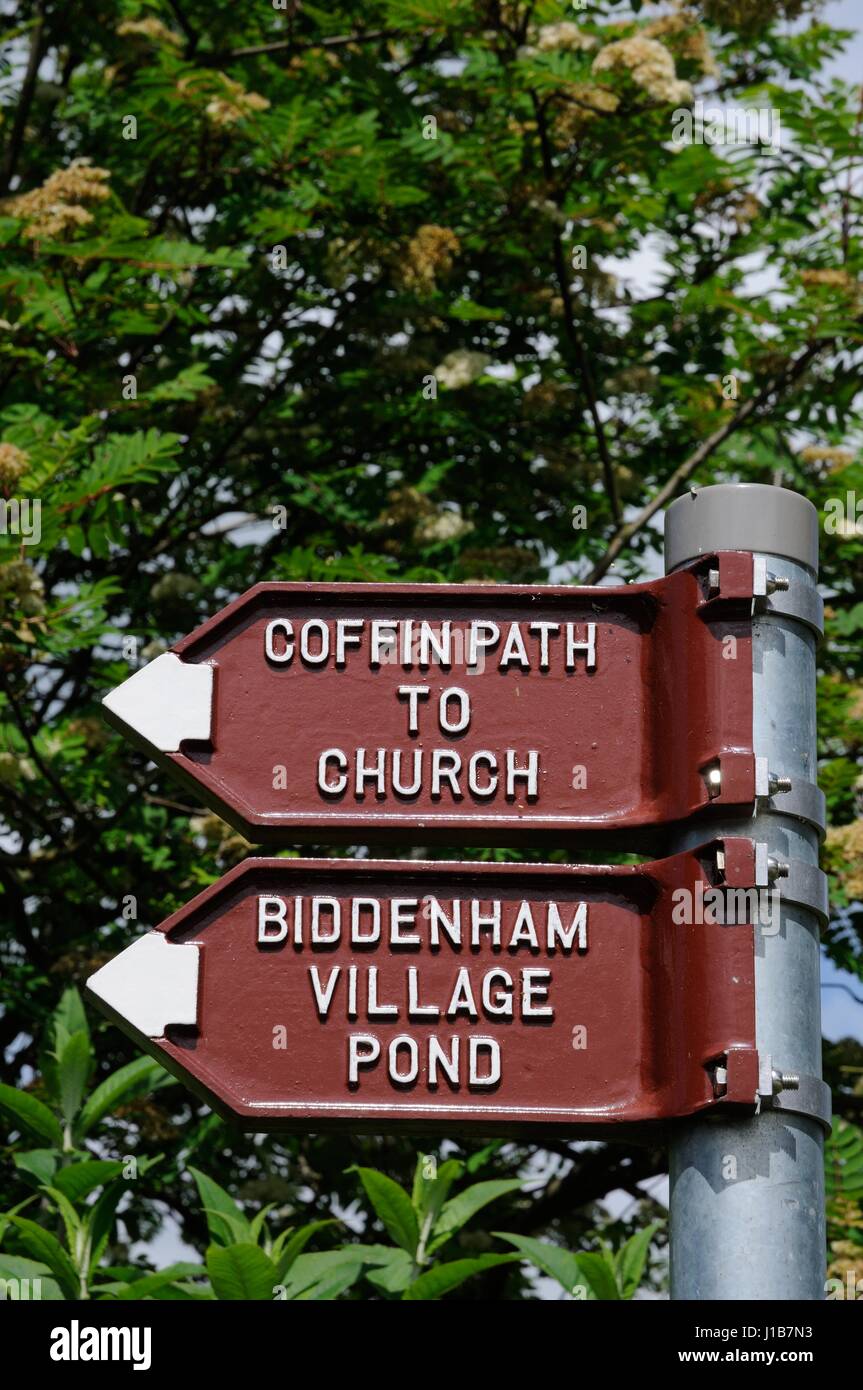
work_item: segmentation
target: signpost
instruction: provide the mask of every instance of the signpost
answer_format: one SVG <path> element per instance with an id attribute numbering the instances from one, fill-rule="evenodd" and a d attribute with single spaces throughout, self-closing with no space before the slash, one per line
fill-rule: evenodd
<path id="1" fill-rule="evenodd" d="M 111 1017 L 216 1108 L 248 1127 L 521 1135 L 667 1134 L 671 1150 L 671 1287 L 674 1298 L 819 1299 L 824 1291 L 823 1131 L 829 1127 L 829 1093 L 821 1080 L 817 932 L 827 913 L 825 881 L 816 864 L 825 803 L 816 785 L 815 650 L 823 610 L 817 592 L 817 514 L 805 499 L 775 486 L 735 485 L 693 490 L 666 513 L 666 578 L 619 588 L 260 584 L 105 697 L 106 717 L 255 842 L 380 843 L 615 845 L 667 855 L 650 864 L 603 866 L 250 859 L 98 971 L 87 987 Z"/>
<path id="2" fill-rule="evenodd" d="M 755 935 L 756 1042 L 760 1061 L 759 1113 L 744 1121 L 719 1117 L 704 1127 L 684 1122 L 674 1127 L 670 1147 L 671 1284 L 673 1299 L 819 1300 L 825 1297 L 824 1132 L 829 1125 L 830 1095 L 821 1078 L 821 1051 L 819 930 L 826 920 L 826 884 L 817 866 L 819 842 L 824 823 L 823 799 L 816 786 L 816 652 L 821 604 L 817 593 L 818 517 L 812 504 L 793 492 L 770 486 L 727 485 L 702 489 L 675 502 L 666 514 L 666 566 L 687 565 L 695 555 L 728 543 L 753 551 L 761 570 L 781 583 L 767 603 L 756 605 L 752 627 L 753 734 L 755 754 L 792 787 L 791 793 L 759 801 L 755 818 L 723 817 L 722 833 L 754 835 L 787 873 L 780 881 L 780 930 Z M 704 832 L 696 820 L 670 836 L 675 849 L 697 842 Z M 796 893 L 788 890 L 792 877 L 801 885 Z"/>
<path id="3" fill-rule="evenodd" d="M 249 859 L 102 968 L 89 982 L 90 993 L 145 1047 L 219 1109 L 250 1128 L 393 1130 L 522 1134 L 561 1133 L 578 1126 L 654 1120 L 736 1105 L 753 1110 L 757 1093 L 752 909 L 757 909 L 759 869 L 750 839 L 718 841 L 657 863 L 619 867 L 407 863 L 397 861 Z"/>
<path id="4" fill-rule="evenodd" d="M 107 717 L 255 843 L 301 842 L 494 844 L 558 843 L 577 832 L 646 830 L 705 809 L 751 811 L 757 790 L 752 744 L 751 611 L 757 581 L 751 556 L 730 553 L 702 559 L 657 582 L 612 588 L 261 583 L 117 688 L 103 701 Z"/>

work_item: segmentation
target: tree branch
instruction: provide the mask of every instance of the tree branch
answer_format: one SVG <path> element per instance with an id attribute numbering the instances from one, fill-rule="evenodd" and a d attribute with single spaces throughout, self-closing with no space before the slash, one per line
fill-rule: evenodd
<path id="1" fill-rule="evenodd" d="M 44 0 L 39 0 L 37 7 L 37 18 L 30 47 L 27 66 L 15 115 L 0 181 L 0 191 L 7 191 L 16 169 L 35 89 L 38 72 L 45 50 L 44 28 L 45 24 Z"/>
<path id="2" fill-rule="evenodd" d="M 574 1211 L 599 1200 L 617 1188 L 632 1186 L 666 1171 L 666 1157 L 661 1149 L 645 1148 L 612 1161 L 606 1149 L 584 1154 L 571 1154 L 576 1163 L 571 1172 L 554 1184 L 552 1189 L 510 1220 L 510 1229 L 520 1233 L 542 1233 L 556 1220 L 571 1216 Z"/>
<path id="3" fill-rule="evenodd" d="M 834 983 L 821 983 L 821 989 L 838 989 L 848 994 L 853 1001 L 858 1004 L 863 1005 L 863 996 L 858 995 L 846 984 L 839 982 Z"/>
<path id="4" fill-rule="evenodd" d="M 187 17 L 178 0 L 169 0 L 169 5 L 187 41 L 185 56 L 189 59 L 193 57 L 199 41 L 199 35 Z"/>
<path id="5" fill-rule="evenodd" d="M 598 410 L 596 393 L 587 352 L 577 326 L 560 232 L 556 229 L 553 236 L 553 256 L 556 276 L 563 305 L 565 330 L 582 383 L 602 465 L 604 482 L 615 526 L 619 526 L 621 521 L 620 505 L 613 465 L 601 419 Z M 553 187 L 554 170 L 545 112 L 536 92 L 532 91 L 531 95 L 536 115 L 545 175 L 553 201 L 559 209 L 562 203 L 562 193 L 555 194 Z"/>
<path id="6" fill-rule="evenodd" d="M 847 263 L 850 244 L 851 226 L 851 204 L 853 191 L 854 159 L 851 155 L 849 159 L 846 186 L 841 202 L 842 207 L 841 224 L 841 237 L 842 259 L 843 264 Z M 859 89 L 859 103 L 854 128 L 854 135 L 855 143 L 859 141 L 860 130 L 863 119 L 863 83 Z"/>
<path id="7" fill-rule="evenodd" d="M 306 40 L 287 39 L 223 52 L 212 52 L 199 55 L 198 61 L 209 66 L 227 62 L 241 58 L 254 57 L 277 52 L 292 51 L 298 52 L 321 48 L 328 49 L 402 36 L 403 30 L 396 28 L 390 28 L 349 34 L 345 34 Z"/>
<path id="8" fill-rule="evenodd" d="M 780 373 L 769 381 L 759 392 L 744 403 L 725 424 L 711 434 L 675 469 L 661 489 L 633 520 L 617 530 L 604 555 L 595 566 L 586 583 L 595 584 L 604 575 L 618 556 L 687 479 L 732 435 L 763 405 L 776 393 L 785 389 L 803 374 L 815 356 L 835 339 L 820 339 L 809 346 Z"/>

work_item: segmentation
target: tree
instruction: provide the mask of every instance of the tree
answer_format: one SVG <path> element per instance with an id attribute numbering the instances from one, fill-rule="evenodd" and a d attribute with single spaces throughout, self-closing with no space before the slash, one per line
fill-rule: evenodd
<path id="1" fill-rule="evenodd" d="M 860 462 L 860 93 L 822 73 L 844 41 L 804 0 L 712 0 L 677 6 L 459 0 L 370 0 L 362 6 L 239 6 L 227 0 L 20 1 L 3 86 L 0 232 L 4 253 L 0 371 L 0 839 L 3 1079 L 40 1099 L 39 1040 L 60 994 L 244 854 L 248 846 L 205 808 L 192 804 L 101 723 L 100 695 L 259 578 L 453 580 L 630 579 L 650 566 L 660 508 L 685 486 L 735 478 L 795 486 L 821 508 L 829 629 L 823 652 L 822 780 L 830 804 L 829 862 L 842 897 L 825 946 L 838 965 L 863 976 L 859 901 L 863 484 Z M 165 1201 L 200 1251 L 209 1239 L 193 1184 L 173 1180 L 191 1161 L 239 1197 L 317 1222 L 356 1197 L 355 1159 L 406 1184 L 416 1157 L 406 1141 L 247 1137 L 230 1130 L 175 1085 L 130 1100 L 108 1125 L 104 1157 L 169 1155 L 123 1216 L 123 1244 L 154 1233 Z M 535 1179 L 495 1207 L 494 1230 L 592 1246 L 598 1203 L 613 1188 L 632 1193 L 633 1212 L 605 1232 L 617 1247 L 654 1212 L 637 1183 L 663 1171 L 663 1153 L 621 1146 L 585 1151 L 566 1146 L 455 1146 L 478 1180 Z M 763 108 L 755 142 L 720 145 L 708 108 Z M 861 1096 L 850 1042 L 829 1054 L 840 1110 L 859 1122 Z M 525 1295 L 524 1272 L 514 1262 L 465 1284 L 456 1297 Z M 135 1056 L 115 1029 L 96 1023 L 97 1082 Z M 652 289 L 627 264 L 647 246 L 657 253 Z M 464 1253 L 492 1240 L 475 1217 L 459 1236 Z M 6 1206 L 28 1196 L 13 1177 Z"/>

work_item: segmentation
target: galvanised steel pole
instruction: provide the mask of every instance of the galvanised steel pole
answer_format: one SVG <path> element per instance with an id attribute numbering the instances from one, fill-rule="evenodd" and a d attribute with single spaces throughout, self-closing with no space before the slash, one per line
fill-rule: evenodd
<path id="1" fill-rule="evenodd" d="M 756 556 L 753 631 L 754 746 L 760 796 L 754 818 L 710 821 L 711 835 L 747 835 L 761 845 L 762 883 L 779 888 L 779 923 L 755 925 L 756 1038 L 760 1065 L 760 1110 L 755 1116 L 703 1118 L 681 1123 L 673 1130 L 670 1151 L 670 1227 L 671 1297 L 676 1300 L 819 1300 L 825 1293 L 825 1244 L 823 1142 L 830 1099 L 821 1077 L 819 931 L 826 912 L 826 885 L 816 865 L 825 805 L 816 785 L 815 654 L 823 607 L 817 593 L 818 525 L 816 509 L 800 495 L 771 485 L 733 484 L 694 489 L 671 505 L 665 519 L 666 572 L 713 550 L 744 550 Z M 705 821 L 676 831 L 668 848 L 678 851 L 705 839 Z"/>

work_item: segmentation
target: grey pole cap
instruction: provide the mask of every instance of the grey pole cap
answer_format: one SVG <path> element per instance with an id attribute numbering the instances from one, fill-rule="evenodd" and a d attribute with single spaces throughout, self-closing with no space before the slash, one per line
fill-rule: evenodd
<path id="1" fill-rule="evenodd" d="M 815 507 L 800 494 L 778 486 L 748 483 L 713 485 L 691 491 L 675 500 L 665 512 L 665 567 L 667 573 L 702 555 L 718 550 L 737 550 L 778 555 L 806 566 L 816 574 L 818 570 L 819 520 Z"/>

